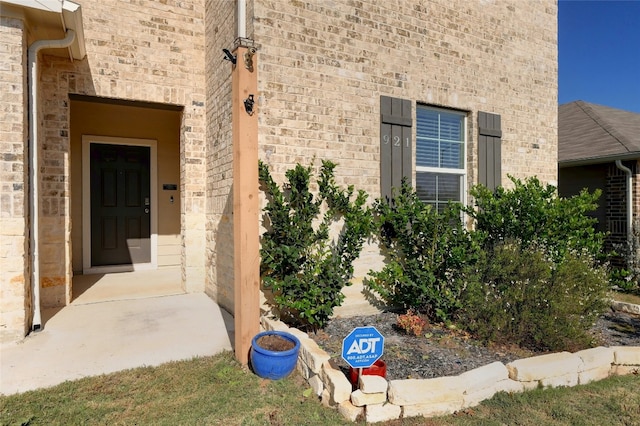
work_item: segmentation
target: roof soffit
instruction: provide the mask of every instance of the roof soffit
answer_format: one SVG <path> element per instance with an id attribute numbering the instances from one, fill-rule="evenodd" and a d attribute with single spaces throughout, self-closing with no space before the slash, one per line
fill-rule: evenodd
<path id="1" fill-rule="evenodd" d="M 62 49 L 45 49 L 46 53 L 57 56 L 65 56 L 77 60 L 83 59 L 86 54 L 82 21 L 82 13 L 80 4 L 66 0 L 3 0 L 3 14 L 10 14 L 24 20 L 27 28 L 27 41 L 29 45 L 38 40 L 57 40 L 65 37 L 67 28 L 76 32 L 76 38 L 70 47 Z"/>

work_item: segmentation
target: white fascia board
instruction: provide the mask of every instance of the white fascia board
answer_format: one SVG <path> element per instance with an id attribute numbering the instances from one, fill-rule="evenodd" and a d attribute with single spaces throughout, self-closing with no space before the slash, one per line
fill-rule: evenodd
<path id="1" fill-rule="evenodd" d="M 61 13 L 63 8 L 63 0 L 3 0 L 3 2 L 14 5 L 23 7 L 27 7 L 40 10 L 57 13 Z"/>
<path id="2" fill-rule="evenodd" d="M 75 31 L 76 35 L 76 39 L 70 47 L 72 57 L 76 60 L 80 60 L 84 58 L 86 54 L 85 42 L 83 28 L 82 10 L 79 4 L 64 0 L 62 13 L 64 22 L 66 27 Z"/>

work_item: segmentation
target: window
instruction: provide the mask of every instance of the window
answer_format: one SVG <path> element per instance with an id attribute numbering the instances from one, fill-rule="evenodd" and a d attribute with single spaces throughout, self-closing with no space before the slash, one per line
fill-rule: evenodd
<path id="1" fill-rule="evenodd" d="M 416 190 L 419 198 L 424 202 L 432 205 L 441 211 L 449 201 L 464 202 L 464 185 L 466 173 L 465 143 L 466 139 L 466 115 L 460 112 L 417 105 L 416 112 L 417 132 L 416 155 Z"/>

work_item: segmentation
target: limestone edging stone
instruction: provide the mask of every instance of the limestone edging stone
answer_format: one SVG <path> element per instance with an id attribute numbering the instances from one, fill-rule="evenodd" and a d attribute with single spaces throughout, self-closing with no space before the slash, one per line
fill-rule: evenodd
<path id="1" fill-rule="evenodd" d="M 573 386 L 603 379 L 612 375 L 638 374 L 640 370 L 640 347 L 617 346 L 592 348 L 574 353 L 564 352 L 543 355 L 514 361 L 506 365 L 496 362 L 471 370 L 460 375 L 428 379 L 387 380 L 377 376 L 361 376 L 360 381 L 361 389 L 352 393 L 351 384 L 342 371 L 332 367 L 329 355 L 304 333 L 295 329 L 291 329 L 281 322 L 263 317 L 261 322 L 265 329 L 274 329 L 291 332 L 301 339 L 301 353 L 299 357 L 298 367 L 316 395 L 320 395 L 323 405 L 335 408 L 347 419 L 355 421 L 364 415 L 367 422 L 372 423 L 416 416 L 430 417 L 451 414 L 462 409 L 474 406 L 502 391 L 510 394 L 540 387 Z M 388 395 L 383 403 L 372 403 L 379 400 L 381 392 L 372 392 L 383 388 Z M 354 398 L 359 403 L 370 397 L 365 406 L 359 407 L 352 402 Z M 316 374 L 312 369 L 321 364 L 320 371 Z"/>

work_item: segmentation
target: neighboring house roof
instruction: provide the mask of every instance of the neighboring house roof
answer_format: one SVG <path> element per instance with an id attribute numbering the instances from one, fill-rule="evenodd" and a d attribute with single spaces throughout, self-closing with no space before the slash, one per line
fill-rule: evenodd
<path id="1" fill-rule="evenodd" d="M 560 105 L 558 111 L 558 159 L 560 166 L 568 166 L 597 163 L 640 158 L 640 114 L 581 101 L 576 101 Z"/>

